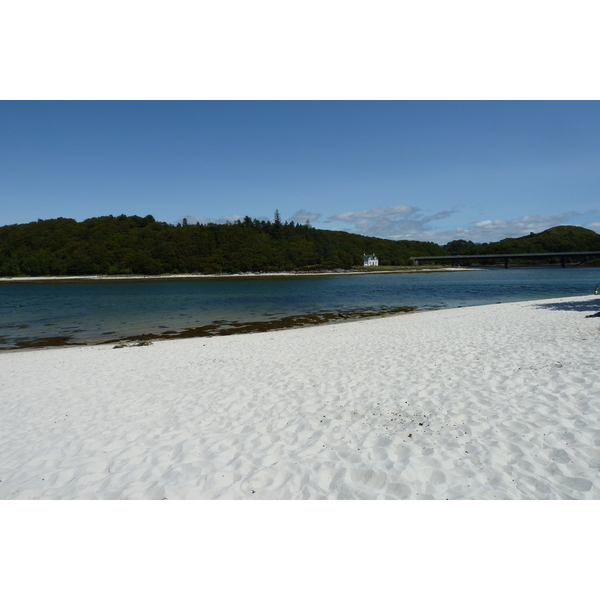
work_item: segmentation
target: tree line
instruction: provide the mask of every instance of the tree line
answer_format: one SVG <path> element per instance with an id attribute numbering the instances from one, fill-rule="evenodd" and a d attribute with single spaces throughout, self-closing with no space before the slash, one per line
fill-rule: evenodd
<path id="1" fill-rule="evenodd" d="M 443 246 L 430 242 L 400 240 L 394 241 L 344 232 L 315 229 L 308 223 L 282 222 L 277 210 L 274 219 L 269 221 L 246 218 L 231 223 L 190 224 L 184 219 L 182 224 L 175 225 L 156 221 L 153 216 L 103 216 L 79 222 L 65 217 L 0 227 L 0 276 L 86 275 L 103 274 L 111 275 L 181 273 L 199 273 L 203 274 L 331 269 L 348 269 L 363 263 L 362 254 L 376 254 L 380 265 L 409 265 L 411 256 L 428 256 L 509 253 L 559 252 L 600 250 L 600 235 L 583 227 L 567 226 L 555 227 L 540 233 L 483 244 L 465 240 L 454 240 Z"/>
<path id="2" fill-rule="evenodd" d="M 462 239 L 452 241 L 444 246 L 448 254 L 455 255 L 515 254 L 566 252 L 600 251 L 600 235 L 593 231 L 579 226 L 557 226 L 536 234 L 532 232 L 528 235 L 516 238 L 507 238 L 497 242 L 477 244 Z M 524 264 L 548 264 L 548 262 L 558 262 L 559 258 L 539 260 L 534 258 L 530 260 L 520 259 Z"/>
<path id="3" fill-rule="evenodd" d="M 153 216 L 103 216 L 79 222 L 65 217 L 0 227 L 0 276 L 84 275 L 97 274 L 120 275 L 135 274 L 154 275 L 166 273 L 201 273 L 272 272 L 302 269 L 346 269 L 362 264 L 362 254 L 377 254 L 381 265 L 404 265 L 414 255 L 443 255 L 443 247 L 431 242 L 393 241 L 343 232 L 315 229 L 308 223 L 282 222 L 277 212 L 273 221 L 260 221 L 249 217 L 227 224 L 190 224 L 186 222 L 176 225 L 156 221 Z"/>

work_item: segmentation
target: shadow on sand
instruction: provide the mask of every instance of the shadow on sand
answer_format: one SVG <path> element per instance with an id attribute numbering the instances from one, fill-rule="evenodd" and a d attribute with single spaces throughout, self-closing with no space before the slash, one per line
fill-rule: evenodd
<path id="1" fill-rule="evenodd" d="M 554 310 L 559 310 L 585 312 L 600 311 L 600 296 L 595 296 L 589 300 L 579 300 L 571 302 L 564 302 L 548 303 L 536 305 L 536 308 Z"/>

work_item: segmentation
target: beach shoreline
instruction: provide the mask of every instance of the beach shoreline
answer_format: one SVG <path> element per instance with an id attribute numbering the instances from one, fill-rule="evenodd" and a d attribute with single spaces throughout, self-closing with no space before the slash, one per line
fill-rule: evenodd
<path id="1" fill-rule="evenodd" d="M 600 310 L 597 296 L 576 297 L 415 312 L 391 317 L 243 335 L 163 341 L 149 346 L 88 346 L 0 354 L 0 389 L 4 390 L 0 413 L 0 498 L 138 499 L 600 499 L 600 384 L 597 377 L 596 351 L 600 338 L 600 321 L 587 318 Z"/>
<path id="2" fill-rule="evenodd" d="M 287 271 L 270 273 L 266 272 L 203 274 L 196 273 L 184 274 L 140 275 L 106 275 L 64 276 L 31 276 L 0 277 L 0 283 L 60 282 L 65 281 L 118 281 L 190 279 L 239 278 L 277 277 L 316 276 L 353 275 L 394 274 L 453 271 L 480 270 L 475 268 L 449 267 L 432 268 L 408 267 L 404 269 L 364 271 L 353 270 L 309 271 L 305 272 Z"/>
<path id="3" fill-rule="evenodd" d="M 364 307 L 332 311 L 314 312 L 287 316 L 268 320 L 220 322 L 215 322 L 200 326 L 190 326 L 158 332 L 124 335 L 114 338 L 99 337 L 77 342 L 70 336 L 39 337 L 20 341 L 14 341 L 12 347 L 0 347 L 0 353 L 87 346 L 112 345 L 119 347 L 126 345 L 148 345 L 152 343 L 169 340 L 237 335 L 319 326 L 341 322 L 381 318 L 395 314 L 411 312 L 419 309 L 409 306 L 397 306 L 393 307 Z"/>

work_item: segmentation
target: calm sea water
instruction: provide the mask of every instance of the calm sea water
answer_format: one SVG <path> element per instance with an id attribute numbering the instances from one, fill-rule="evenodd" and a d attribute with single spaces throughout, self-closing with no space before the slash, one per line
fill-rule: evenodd
<path id="1" fill-rule="evenodd" d="M 591 294 L 600 281 L 600 270 L 592 268 L 553 268 L 544 267 L 443 272 L 321 276 L 194 279 L 44 282 L 0 284 L 0 349 L 12 348 L 16 342 L 68 335 L 73 342 L 95 343 L 120 337 L 207 325 L 216 321 L 262 321 L 308 313 L 382 307 L 411 306 L 421 309 L 431 309 Z"/>

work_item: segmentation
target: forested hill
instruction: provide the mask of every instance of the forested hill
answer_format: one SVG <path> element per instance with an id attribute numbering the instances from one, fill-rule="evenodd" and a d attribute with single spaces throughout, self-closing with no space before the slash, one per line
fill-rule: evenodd
<path id="1" fill-rule="evenodd" d="M 0 227 L 0 276 L 28 275 L 32 276 L 53 275 L 199 273 L 270 272 L 308 268 L 348 268 L 362 264 L 362 254 L 376 254 L 381 265 L 403 265 L 410 256 L 432 256 L 446 253 L 442 247 L 432 242 L 394 241 L 341 232 L 315 229 L 308 224 L 285 223 L 276 217 L 274 222 L 253 220 L 249 218 L 229 224 L 173 225 L 157 221 L 150 215 L 145 217 L 120 215 L 92 218 L 81 222 L 63 218 Z"/>
<path id="2" fill-rule="evenodd" d="M 507 238 L 497 242 L 478 244 L 463 240 L 455 240 L 445 245 L 444 249 L 447 254 L 462 255 L 480 254 L 529 253 L 591 251 L 600 250 L 600 235 L 591 230 L 576 226 L 557 226 L 537 234 L 533 233 L 519 238 Z"/>

